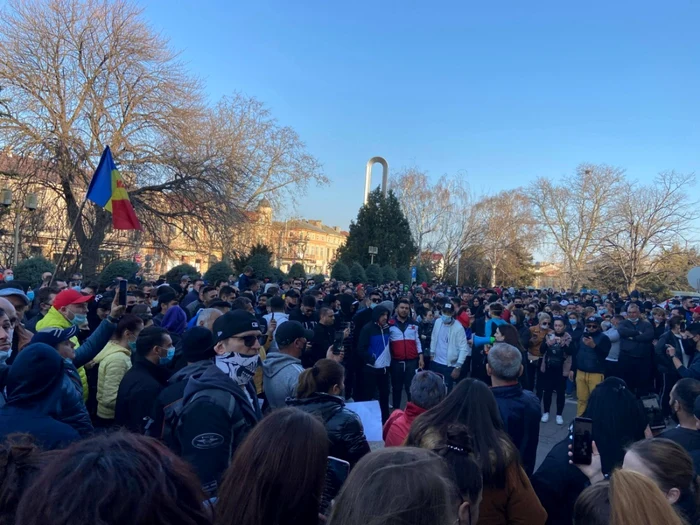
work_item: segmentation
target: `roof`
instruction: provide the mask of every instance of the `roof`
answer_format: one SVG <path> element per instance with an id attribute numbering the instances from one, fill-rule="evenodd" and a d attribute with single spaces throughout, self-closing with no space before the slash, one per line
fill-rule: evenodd
<path id="1" fill-rule="evenodd" d="M 287 220 L 287 229 L 297 229 L 311 231 L 325 234 L 345 237 L 350 234 L 344 231 L 338 231 L 331 227 L 318 223 L 321 221 L 313 221 L 317 224 L 313 224 L 307 220 L 301 219 Z M 273 224 L 278 227 L 285 228 L 285 222 L 274 222 Z"/>

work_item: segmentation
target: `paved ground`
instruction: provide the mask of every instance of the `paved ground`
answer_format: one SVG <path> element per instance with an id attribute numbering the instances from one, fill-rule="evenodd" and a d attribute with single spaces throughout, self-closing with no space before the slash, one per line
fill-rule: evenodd
<path id="1" fill-rule="evenodd" d="M 569 426 L 573 421 L 576 415 L 576 401 L 567 399 L 565 404 L 563 413 L 564 425 L 557 425 L 555 419 L 555 412 L 550 413 L 550 419 L 548 423 L 540 423 L 540 435 L 537 456 L 536 467 L 538 467 L 555 444 L 564 439 L 568 433 Z M 371 449 L 374 450 L 384 447 L 383 442 L 380 441 L 376 442 L 370 442 Z M 553 410 L 556 405 L 556 394 L 553 394 L 552 405 Z M 405 397 L 402 404 L 405 405 Z"/>

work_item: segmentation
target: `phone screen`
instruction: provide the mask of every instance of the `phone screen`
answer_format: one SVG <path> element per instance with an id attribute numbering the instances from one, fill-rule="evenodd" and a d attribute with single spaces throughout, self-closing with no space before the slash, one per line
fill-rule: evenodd
<path id="1" fill-rule="evenodd" d="M 644 408 L 647 408 L 660 410 L 660 407 L 659 402 L 657 396 L 647 396 L 649 397 L 644 397 L 643 396 L 642 401 Z"/>
<path id="2" fill-rule="evenodd" d="M 333 355 L 339 355 L 343 349 L 344 333 L 343 331 L 336 331 L 335 334 L 333 346 Z"/>
<path id="3" fill-rule="evenodd" d="M 123 306 L 126 306 L 127 302 L 127 282 L 126 280 L 123 280 L 119 281 L 119 304 Z"/>
<path id="4" fill-rule="evenodd" d="M 346 461 L 330 456 L 329 455 L 327 463 L 325 482 L 321 501 L 320 510 L 323 515 L 328 516 L 332 501 L 336 498 L 343 484 L 348 476 L 350 468 L 350 464 Z"/>
<path id="5" fill-rule="evenodd" d="M 573 433 L 573 457 L 572 459 L 575 464 L 586 465 L 590 465 L 592 458 L 592 419 L 577 417 L 574 422 Z"/>

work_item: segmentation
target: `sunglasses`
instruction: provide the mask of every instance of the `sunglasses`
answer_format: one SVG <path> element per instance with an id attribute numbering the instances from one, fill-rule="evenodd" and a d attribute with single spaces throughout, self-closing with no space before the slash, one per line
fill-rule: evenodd
<path id="1" fill-rule="evenodd" d="M 257 340 L 257 336 L 253 335 L 249 335 L 247 336 L 232 336 L 232 337 L 237 339 L 241 339 L 246 347 L 250 348 L 254 346 Z"/>
<path id="2" fill-rule="evenodd" d="M 584 326 L 587 329 L 591 329 L 595 330 L 599 327 L 598 326 L 597 324 L 588 324 Z"/>
<path id="3" fill-rule="evenodd" d="M 549 323 L 541 323 L 541 326 L 546 327 L 550 326 L 549 325 Z"/>
<path id="4" fill-rule="evenodd" d="M 377 304 L 378 304 L 382 301 L 381 300 L 380 298 L 375 298 L 371 299 L 371 302 Z"/>

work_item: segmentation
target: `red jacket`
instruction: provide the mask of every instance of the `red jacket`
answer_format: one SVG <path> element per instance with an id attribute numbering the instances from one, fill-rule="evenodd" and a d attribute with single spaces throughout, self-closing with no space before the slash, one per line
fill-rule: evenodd
<path id="1" fill-rule="evenodd" d="M 392 359 L 404 361 L 406 360 L 417 359 L 422 352 L 419 333 L 417 324 L 409 318 L 406 322 L 402 323 L 395 317 L 389 319 L 390 350 Z"/>
<path id="2" fill-rule="evenodd" d="M 402 446 L 409 432 L 414 419 L 427 410 L 419 407 L 411 402 L 408 402 L 404 411 L 400 410 L 395 410 L 383 426 L 383 437 L 386 447 L 395 446 Z"/>

